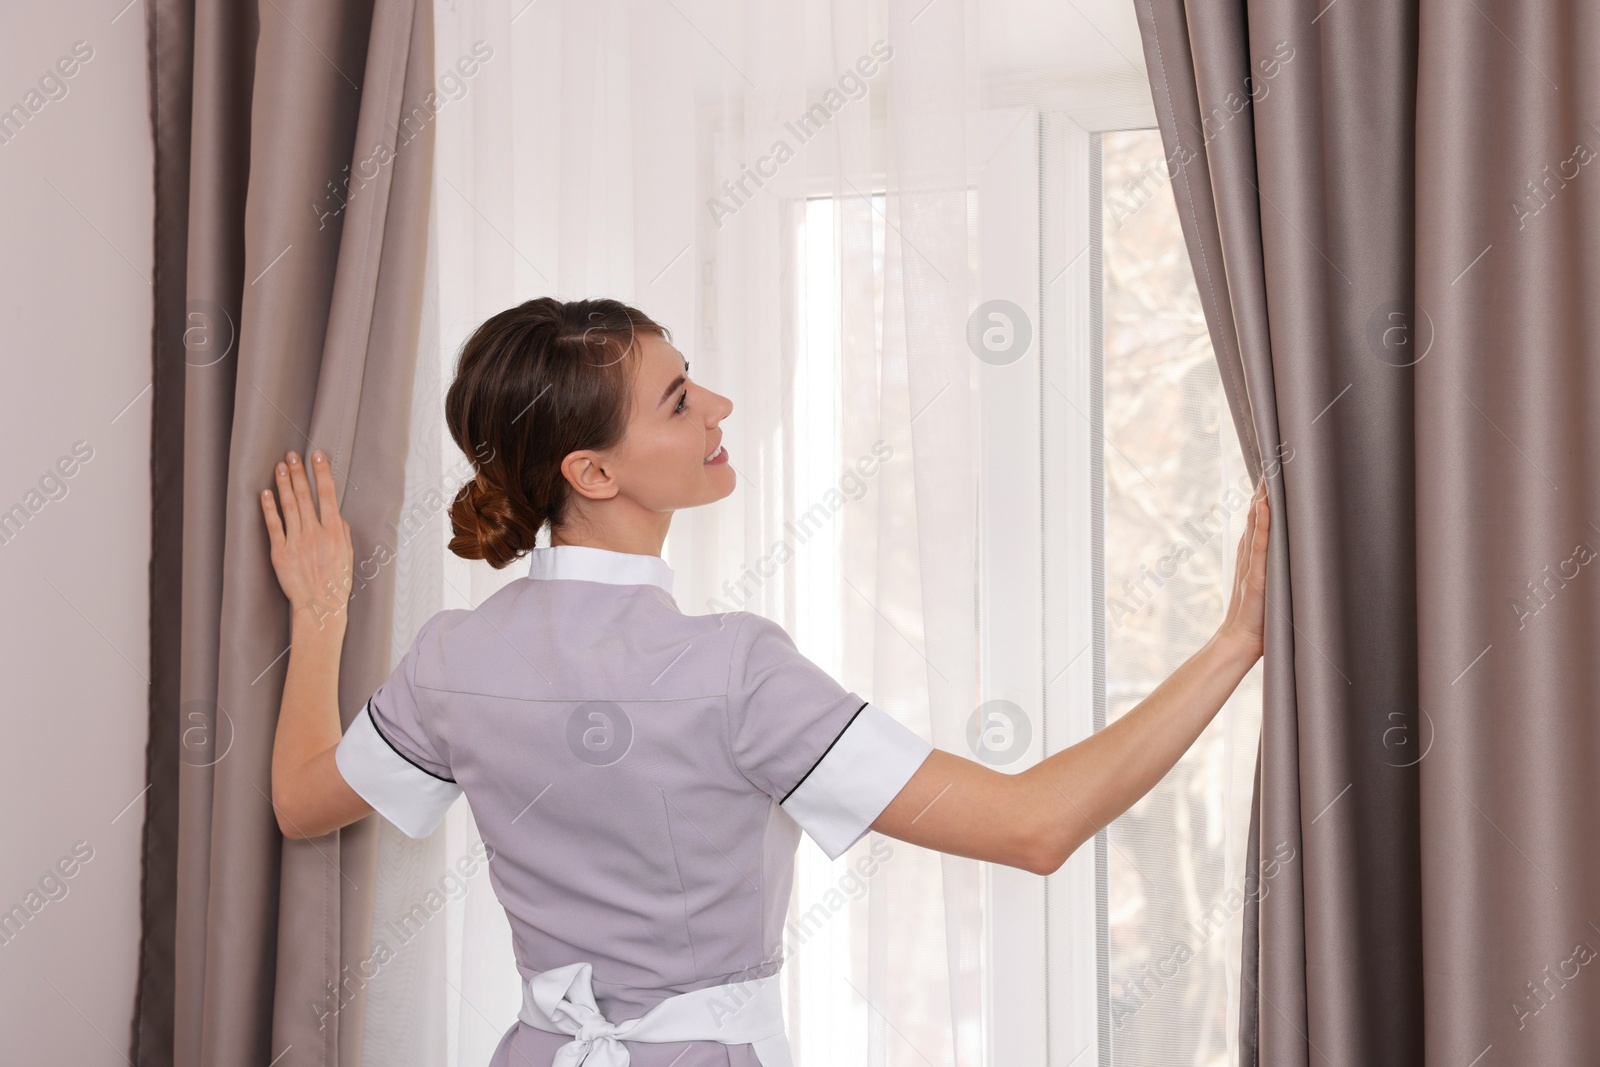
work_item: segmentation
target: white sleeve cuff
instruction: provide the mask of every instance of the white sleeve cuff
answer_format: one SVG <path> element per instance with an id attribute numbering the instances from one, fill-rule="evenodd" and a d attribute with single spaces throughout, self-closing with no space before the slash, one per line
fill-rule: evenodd
<path id="1" fill-rule="evenodd" d="M 438 827 L 450 807 L 462 791 L 457 783 L 437 776 L 407 759 L 385 739 L 372 722 L 370 703 L 364 706 L 336 747 L 335 760 L 339 771 L 350 787 L 376 810 L 411 838 L 426 838 Z"/>
<path id="2" fill-rule="evenodd" d="M 931 753 L 933 745 L 869 702 L 861 709 L 820 760 L 780 804 L 830 859 L 836 859 L 865 835 L 871 825 Z"/>

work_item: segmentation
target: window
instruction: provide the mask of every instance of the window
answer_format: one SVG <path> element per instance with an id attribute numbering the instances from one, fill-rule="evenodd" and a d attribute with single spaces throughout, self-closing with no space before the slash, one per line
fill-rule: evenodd
<path id="1" fill-rule="evenodd" d="M 1013 772 L 1123 715 L 1202 644 L 1222 617 L 1250 482 L 1220 382 L 1167 177 L 1160 136 L 1152 129 L 1090 133 L 1064 113 L 1018 106 L 987 111 L 984 134 L 993 149 L 971 190 L 972 265 L 987 290 L 1036 294 L 1019 309 L 1034 338 L 1025 359 L 974 366 L 979 411 L 981 615 L 985 697 L 1010 700 L 1039 728 L 1025 759 L 1000 767 Z M 1257 668 L 1170 775 L 1048 880 L 993 865 L 985 874 L 985 1063 L 1226 1066 L 1235 1043 L 1245 840 L 1261 703 Z M 828 490 L 843 460 L 838 364 L 840 345 L 838 200 L 812 195 L 788 215 L 796 257 L 794 494 L 797 514 Z M 804 646 L 840 650 L 837 525 L 796 561 L 793 595 Z M 831 1044 L 800 1017 L 792 1030 L 802 1067 L 841 1062 L 864 1045 L 852 1033 Z M 875 312 L 882 342 L 885 239 L 896 240 L 889 196 L 872 193 Z M 802 862 L 797 875 L 801 905 L 830 885 Z M 805 997 L 848 997 L 849 989 L 810 972 Z M 831 953 L 847 954 L 852 941 L 846 924 L 835 923 Z"/>

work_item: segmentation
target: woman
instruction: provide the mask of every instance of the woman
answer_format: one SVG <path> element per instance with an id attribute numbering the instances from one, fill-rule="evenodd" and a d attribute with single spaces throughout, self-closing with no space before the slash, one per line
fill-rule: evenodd
<path id="1" fill-rule="evenodd" d="M 936 748 L 805 659 L 782 628 L 752 612 L 685 616 L 672 598 L 673 572 L 659 555 L 674 511 L 726 498 L 736 483 L 719 428 L 732 402 L 687 378 L 687 363 L 662 326 L 619 302 L 536 299 L 491 317 L 467 341 L 445 403 L 449 431 L 477 470 L 452 503 L 453 553 L 501 568 L 526 554 L 530 570 L 472 610 L 442 610 L 424 624 L 408 652 L 342 735 L 336 685 L 353 549 L 325 457 L 314 452 L 309 476 L 293 451 L 276 468 L 276 491 L 261 494 L 273 565 L 292 608 L 293 640 L 273 756 L 273 802 L 286 837 L 321 836 L 376 810 L 413 838 L 430 834 L 464 791 L 490 854 L 490 878 L 512 926 L 525 1003 L 490 1064 L 563 1065 L 787 1067 L 790 1062 L 777 985 L 795 852 L 802 828 L 833 859 L 872 830 L 919 846 L 1047 874 L 1157 783 L 1203 730 L 1262 652 L 1268 510 L 1259 486 L 1239 546 L 1232 598 L 1218 632 L 1139 705 L 1095 735 L 1014 775 Z M 534 546 L 542 525 L 550 525 L 550 546 Z"/>

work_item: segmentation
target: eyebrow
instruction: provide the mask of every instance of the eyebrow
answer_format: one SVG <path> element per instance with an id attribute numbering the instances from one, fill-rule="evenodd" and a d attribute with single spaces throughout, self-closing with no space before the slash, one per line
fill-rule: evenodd
<path id="1" fill-rule="evenodd" d="M 670 383 L 658 400 L 657 407 L 658 410 L 668 397 L 678 390 L 684 383 L 686 379 L 683 375 L 679 375 Z M 686 373 L 689 368 L 689 362 L 686 358 L 684 364 L 684 369 Z"/>

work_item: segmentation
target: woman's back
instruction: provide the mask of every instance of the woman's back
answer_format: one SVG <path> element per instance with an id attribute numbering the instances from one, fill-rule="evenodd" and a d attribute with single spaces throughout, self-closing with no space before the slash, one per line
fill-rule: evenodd
<path id="1" fill-rule="evenodd" d="M 672 570 L 658 557 L 561 544 L 533 550 L 529 578 L 509 583 L 474 610 L 444 610 L 425 623 L 413 646 L 340 745 L 340 770 L 373 806 L 414 836 L 431 832 L 457 794 L 464 791 L 489 852 L 491 881 L 508 914 L 517 964 L 525 980 L 553 968 L 588 961 L 597 1010 L 614 1024 L 638 1017 L 669 996 L 778 972 L 798 835 L 803 827 L 832 858 L 855 842 L 920 765 L 932 746 L 804 659 L 780 626 L 748 612 L 686 617 L 671 598 Z M 628 1042 L 637 1065 L 757 1064 L 750 1045 Z M 570 1036 L 514 1026 L 493 1062 L 545 1065 Z M 730 989 L 729 1012 L 742 1002 Z"/>

